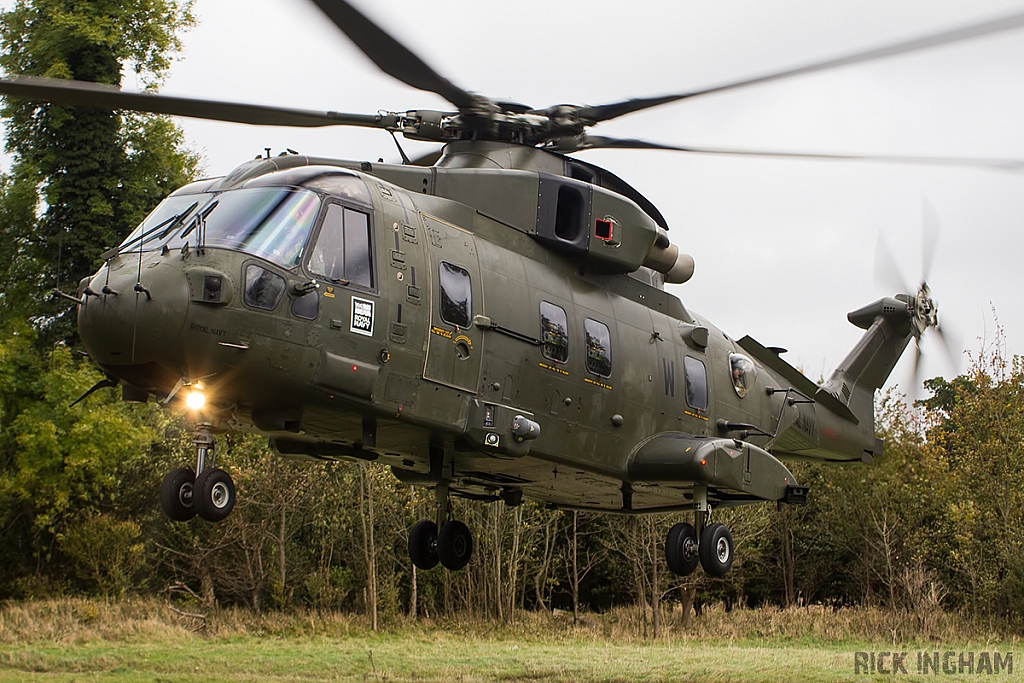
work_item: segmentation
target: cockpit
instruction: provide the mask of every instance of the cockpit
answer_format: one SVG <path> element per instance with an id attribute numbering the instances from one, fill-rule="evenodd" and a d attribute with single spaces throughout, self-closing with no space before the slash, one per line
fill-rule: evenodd
<path id="1" fill-rule="evenodd" d="M 193 184 L 165 199 L 120 245 L 118 253 L 145 252 L 160 249 L 188 251 L 199 248 L 224 248 L 248 253 L 290 270 L 305 262 L 311 274 L 328 281 L 371 288 L 373 284 L 370 225 L 371 203 L 369 191 L 361 178 L 342 169 L 327 167 L 301 167 L 259 176 L 230 189 L 217 192 L 202 191 L 217 186 L 208 182 Z M 317 236 L 310 242 L 315 227 Z"/>

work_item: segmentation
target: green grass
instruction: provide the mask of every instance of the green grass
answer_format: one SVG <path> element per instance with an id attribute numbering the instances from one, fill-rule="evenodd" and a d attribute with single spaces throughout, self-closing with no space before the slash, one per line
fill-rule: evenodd
<path id="1" fill-rule="evenodd" d="M 305 613 L 259 615 L 228 610 L 211 614 L 203 635 L 189 629 L 203 623 L 173 614 L 156 602 L 116 603 L 64 601 L 0 608 L 0 681 L 400 681 L 452 683 L 495 681 L 510 683 L 597 681 L 621 683 L 674 681 L 854 681 L 934 678 L 940 680 L 1024 680 L 1024 652 L 1009 676 L 914 675 L 917 650 L 1013 652 L 1016 640 L 1009 638 L 899 644 L 894 648 L 891 631 L 877 638 L 828 640 L 806 629 L 804 634 L 763 635 L 749 624 L 790 624 L 799 629 L 804 614 L 747 610 L 734 616 L 713 612 L 685 633 L 668 618 L 665 636 L 656 640 L 629 634 L 623 625 L 630 613 L 607 615 L 586 628 L 546 615 L 522 615 L 514 626 L 467 620 L 438 623 L 394 622 L 384 632 L 373 633 L 359 617 Z M 855 675 L 854 652 L 895 649 L 913 653 L 907 663 L 912 676 Z M 723 636 L 704 632 L 709 626 L 723 631 Z M 739 623 L 748 635 L 736 638 Z"/>
<path id="2" fill-rule="evenodd" d="M 187 638 L 174 642 L 132 641 L 97 641 L 68 645 L 38 643 L 0 648 L 0 681 L 192 681 L 200 678 L 205 681 L 436 681 L 446 683 L 564 681 L 650 682 L 673 681 L 818 681 L 871 680 L 871 676 L 854 674 L 854 646 L 723 644 L 688 642 L 622 643 L 604 641 L 564 639 L 553 642 L 467 637 L 439 630 L 431 634 L 392 634 L 350 637 L 245 637 Z M 943 680 L 977 680 L 979 676 L 939 676 Z M 1022 680 L 1019 667 L 1012 676 L 999 675 L 998 680 Z"/>

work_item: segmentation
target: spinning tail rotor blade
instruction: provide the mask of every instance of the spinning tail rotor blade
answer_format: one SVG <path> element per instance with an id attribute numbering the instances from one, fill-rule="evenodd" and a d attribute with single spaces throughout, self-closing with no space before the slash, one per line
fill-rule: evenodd
<path id="1" fill-rule="evenodd" d="M 749 86 L 880 59 L 1024 27 L 1024 12 L 997 19 L 911 40 L 798 67 L 688 92 L 658 97 L 640 98 L 602 105 L 579 107 L 578 114 L 580 119 L 592 124 L 612 119 L 630 113 L 672 102 L 707 94 L 738 89 Z"/>
<path id="2" fill-rule="evenodd" d="M 951 331 L 948 325 L 940 325 L 934 328 L 935 335 L 940 342 L 946 356 L 954 373 L 959 373 L 962 350 L 962 344 L 959 336 L 955 330 Z"/>
<path id="3" fill-rule="evenodd" d="M 908 397 L 911 403 L 915 403 L 919 389 L 922 385 L 921 373 L 923 368 L 922 362 L 923 353 L 921 347 L 921 339 L 916 339 L 914 347 L 914 360 L 912 370 L 912 381 Z"/>
<path id="4" fill-rule="evenodd" d="M 340 125 L 379 128 L 394 126 L 393 117 L 378 115 L 369 115 L 314 111 L 133 92 L 125 92 L 114 86 L 89 82 L 28 76 L 18 76 L 11 78 L 0 78 L 0 94 L 35 101 L 111 110 L 125 110 L 258 125 L 304 127 L 316 127 Z"/>
<path id="5" fill-rule="evenodd" d="M 416 89 L 436 93 L 460 109 L 469 109 L 480 102 L 480 98 L 458 87 L 436 72 L 419 57 L 347 2 L 343 0 L 312 0 L 320 9 L 359 49 L 385 73 Z"/>
<path id="6" fill-rule="evenodd" d="M 883 286 L 891 292 L 907 293 L 912 291 L 904 280 L 894 257 L 879 234 L 876 250 L 874 273 L 875 282 Z"/>

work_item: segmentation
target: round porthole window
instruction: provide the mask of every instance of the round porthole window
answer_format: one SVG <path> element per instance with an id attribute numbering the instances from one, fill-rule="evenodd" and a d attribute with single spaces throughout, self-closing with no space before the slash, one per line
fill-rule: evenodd
<path id="1" fill-rule="evenodd" d="M 753 387 L 757 374 L 756 365 L 746 356 L 739 354 L 729 354 L 731 378 L 733 387 L 739 397 L 744 398 Z"/>

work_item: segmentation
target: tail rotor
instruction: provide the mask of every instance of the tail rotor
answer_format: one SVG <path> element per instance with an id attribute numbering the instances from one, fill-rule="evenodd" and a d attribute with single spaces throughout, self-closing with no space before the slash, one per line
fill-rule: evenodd
<path id="1" fill-rule="evenodd" d="M 915 344 L 915 352 L 912 373 L 912 399 L 921 384 L 922 362 L 923 355 L 922 340 L 927 330 L 934 330 L 928 335 L 939 341 L 953 369 L 957 370 L 959 349 L 946 328 L 940 326 L 937 304 L 927 283 L 934 260 L 940 232 L 938 214 L 926 199 L 923 205 L 922 236 L 922 275 L 916 291 L 911 290 L 902 275 L 895 257 L 880 235 L 877 245 L 874 276 L 876 282 L 890 290 L 895 289 L 901 293 L 895 297 L 907 302 Z"/>

